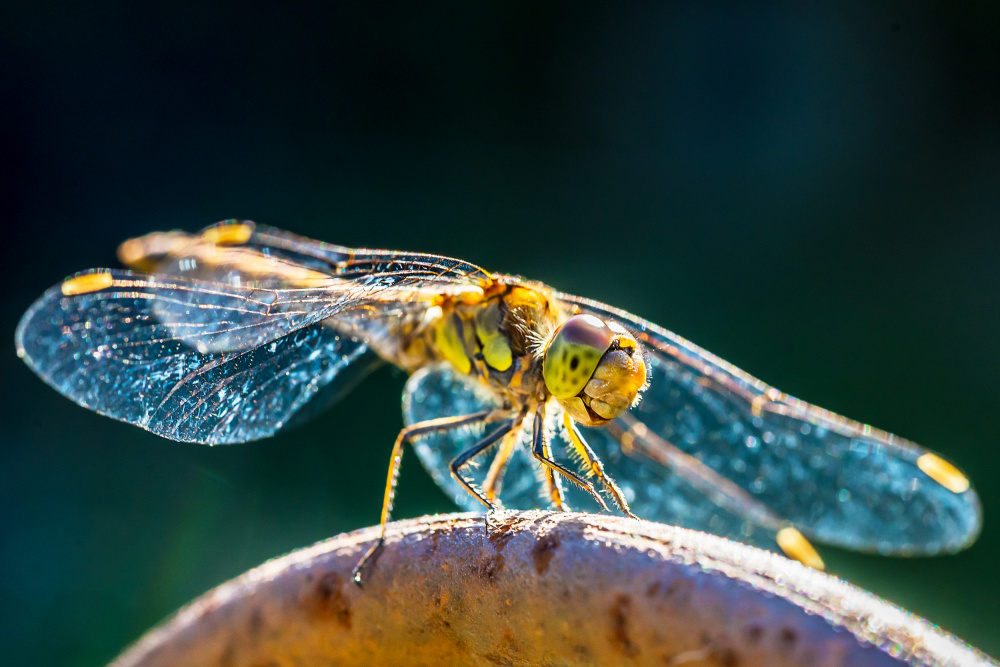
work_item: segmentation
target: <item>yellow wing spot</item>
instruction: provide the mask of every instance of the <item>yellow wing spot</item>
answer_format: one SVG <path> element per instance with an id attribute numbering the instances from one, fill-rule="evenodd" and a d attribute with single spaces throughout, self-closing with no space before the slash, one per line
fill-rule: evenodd
<path id="1" fill-rule="evenodd" d="M 816 550 L 808 540 L 795 528 L 790 525 L 780 529 L 776 535 L 776 542 L 789 558 L 796 560 L 807 566 L 821 571 L 825 570 L 825 564 Z"/>
<path id="2" fill-rule="evenodd" d="M 760 417 L 764 406 L 771 401 L 766 396 L 762 395 L 758 395 L 753 398 L 751 404 L 751 413 L 753 417 Z"/>
<path id="3" fill-rule="evenodd" d="M 201 233 L 201 237 L 207 242 L 219 245 L 241 245 L 247 242 L 252 236 L 253 230 L 251 225 L 243 223 L 237 224 L 226 224 L 208 228 Z"/>
<path id="4" fill-rule="evenodd" d="M 958 494 L 967 491 L 970 486 L 969 480 L 951 463 L 932 453 L 925 453 L 918 458 L 917 463 L 919 468 L 935 481 L 954 493 Z"/>
<path id="5" fill-rule="evenodd" d="M 124 265 L 135 267 L 145 260 L 147 255 L 143 241 L 139 238 L 133 238 L 121 243 L 118 248 L 118 258 Z"/>
<path id="6" fill-rule="evenodd" d="M 89 293 L 109 287 L 113 284 L 113 277 L 111 273 L 107 272 L 97 272 L 77 276 L 64 281 L 61 286 L 61 291 L 63 295 L 70 296 Z"/>
<path id="7" fill-rule="evenodd" d="M 132 268 L 145 271 L 154 271 L 158 258 L 176 252 L 190 246 L 192 242 L 192 237 L 186 233 L 178 231 L 170 232 L 154 232 L 140 237 L 129 239 L 120 244 L 118 250 L 118 258 L 124 264 Z"/>

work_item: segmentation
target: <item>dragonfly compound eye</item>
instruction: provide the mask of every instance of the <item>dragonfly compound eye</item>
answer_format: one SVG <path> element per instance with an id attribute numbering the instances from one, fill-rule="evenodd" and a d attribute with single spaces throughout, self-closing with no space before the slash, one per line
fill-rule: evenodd
<path id="1" fill-rule="evenodd" d="M 555 331 L 546 349 L 543 364 L 543 375 L 547 389 L 577 421 L 586 425 L 599 425 L 611 420 L 631 405 L 646 381 L 645 363 L 636 341 L 624 328 L 614 322 L 607 323 L 592 315 L 576 315 L 571 317 Z"/>

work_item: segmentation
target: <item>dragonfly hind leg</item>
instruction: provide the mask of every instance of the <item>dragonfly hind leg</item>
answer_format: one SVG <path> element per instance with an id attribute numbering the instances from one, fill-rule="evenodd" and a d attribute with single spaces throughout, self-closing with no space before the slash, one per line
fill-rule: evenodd
<path id="1" fill-rule="evenodd" d="M 386 527 L 391 515 L 404 444 L 413 438 L 430 433 L 441 432 L 461 428 L 480 423 L 486 423 L 500 418 L 502 414 L 488 409 L 473 414 L 428 420 L 405 427 L 399 433 L 393 447 L 384 495 L 380 524 L 381 530 L 378 540 L 360 560 L 353 573 L 354 582 L 360 587 L 363 583 L 364 569 L 368 563 L 376 558 L 384 546 Z"/>

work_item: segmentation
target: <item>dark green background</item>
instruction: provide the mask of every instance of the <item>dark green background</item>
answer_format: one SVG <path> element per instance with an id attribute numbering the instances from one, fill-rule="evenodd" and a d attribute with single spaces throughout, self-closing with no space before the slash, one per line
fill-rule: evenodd
<path id="1" fill-rule="evenodd" d="M 526 276 L 615 304 L 659 322 L 790 393 L 936 448 L 968 471 L 984 499 L 985 529 L 978 543 L 962 555 L 933 559 L 887 559 L 823 550 L 832 571 L 938 623 L 991 653 L 1000 654 L 1000 456 L 1000 272 L 1000 11 L 996 2 L 905 2 L 772 3 L 749 9 L 745 3 L 536 3 L 334 4 L 295 8 L 280 2 L 181 5 L 5 3 L 0 12 L 0 199 L 3 207 L 1 328 L 8 342 L 0 360 L 0 636 L 4 664 L 98 665 L 187 600 L 271 557 L 377 520 L 390 444 L 400 425 L 401 373 L 383 370 L 310 425 L 252 445 L 214 448 L 171 442 L 80 409 L 38 381 L 14 355 L 13 330 L 20 315 L 44 289 L 83 267 L 114 266 L 118 241 L 155 229 L 194 229 L 226 217 L 246 217 L 332 242 L 436 252 Z M 404 467 L 399 517 L 452 509 L 412 458 Z"/>

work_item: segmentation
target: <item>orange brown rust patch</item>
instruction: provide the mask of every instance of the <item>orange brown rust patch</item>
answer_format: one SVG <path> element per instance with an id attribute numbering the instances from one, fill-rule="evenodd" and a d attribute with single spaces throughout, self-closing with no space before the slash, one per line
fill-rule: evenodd
<path id="1" fill-rule="evenodd" d="M 625 656 L 632 657 L 638 655 L 638 649 L 629 637 L 628 630 L 628 617 L 632 601 L 628 595 L 618 594 L 610 610 L 612 628 L 611 637 L 613 645 Z"/>
<path id="2" fill-rule="evenodd" d="M 496 553 L 487 553 L 480 564 L 476 569 L 477 574 L 488 581 L 493 582 L 499 573 L 503 568 L 505 564 L 505 560 L 502 554 L 498 552 Z"/>
<path id="3" fill-rule="evenodd" d="M 798 641 L 798 633 L 792 628 L 788 627 L 784 627 L 779 630 L 777 639 L 779 651 L 784 652 L 791 652 L 795 647 Z"/>
<path id="4" fill-rule="evenodd" d="M 315 616 L 332 618 L 345 629 L 351 629 L 351 610 L 349 600 L 343 590 L 344 580 L 337 572 L 327 572 L 314 581 L 310 582 L 302 597 L 302 605 L 310 613 Z"/>
<path id="5" fill-rule="evenodd" d="M 265 624 L 262 611 L 257 607 L 251 614 L 247 624 L 247 633 L 251 640 L 257 639 L 262 632 Z"/>
<path id="6" fill-rule="evenodd" d="M 729 648 L 722 648 L 712 652 L 712 658 L 722 667 L 736 667 L 739 662 L 736 652 Z"/>
<path id="7" fill-rule="evenodd" d="M 558 537 L 551 532 L 540 537 L 535 543 L 532 549 L 532 555 L 536 571 L 540 575 L 544 574 L 547 570 L 556 550 L 560 543 Z"/>

